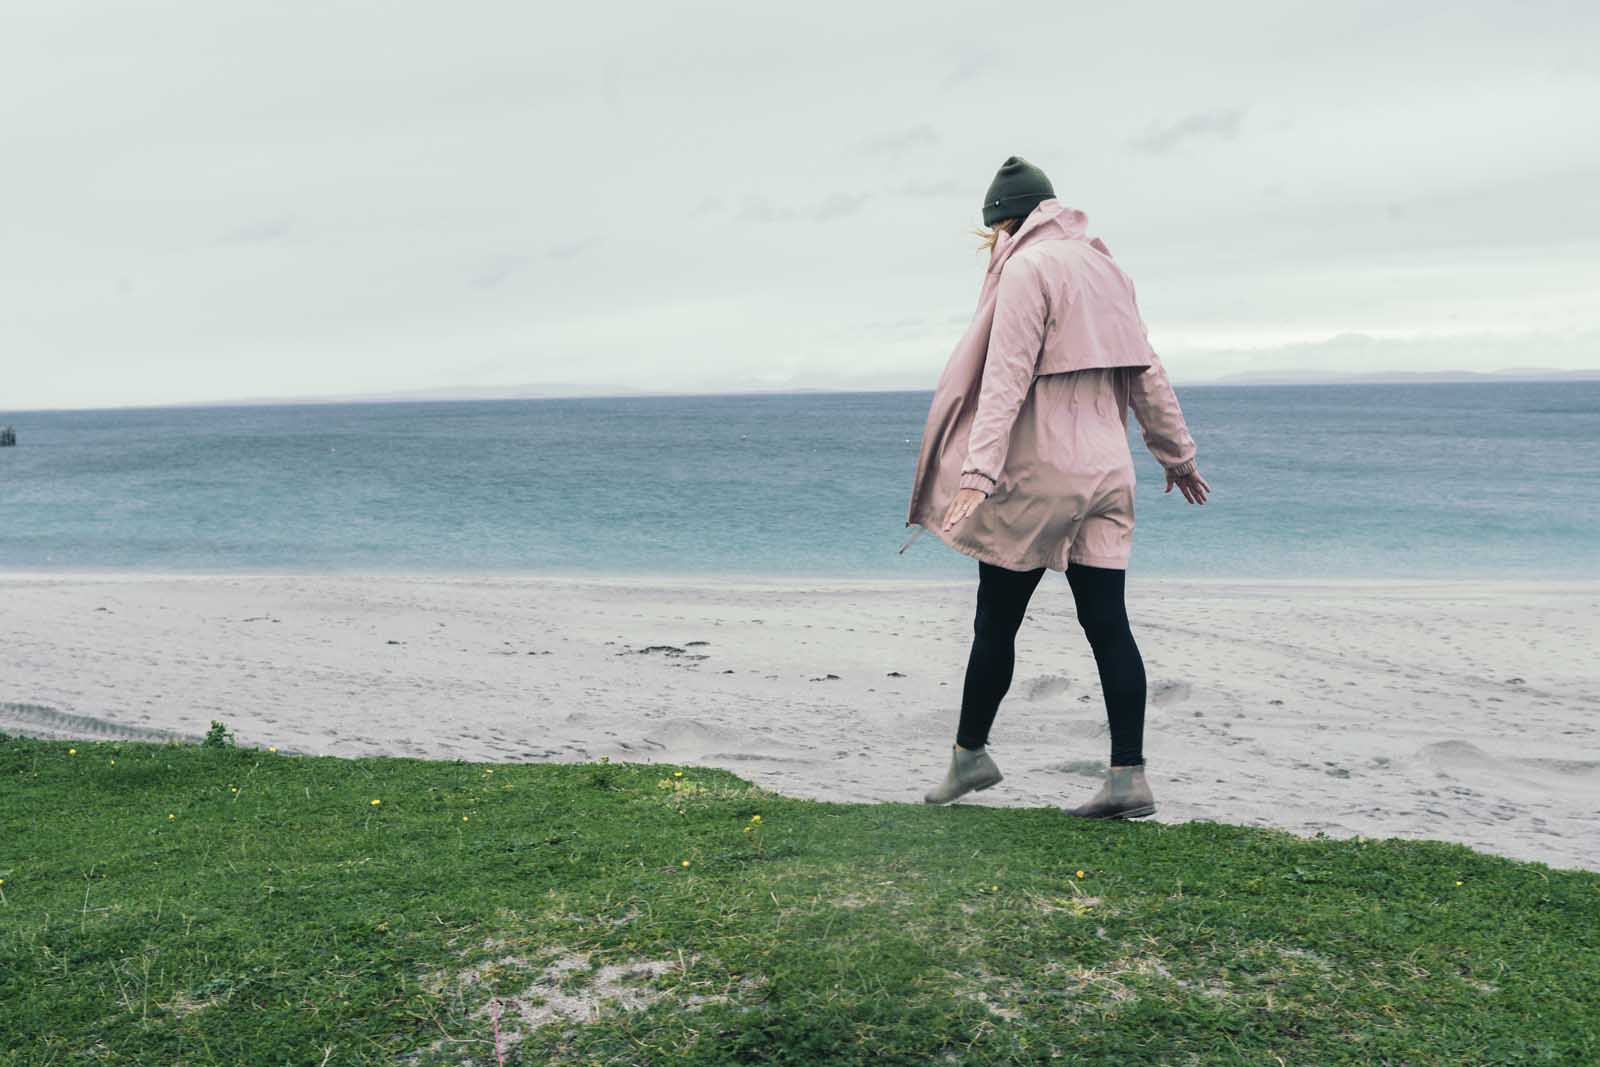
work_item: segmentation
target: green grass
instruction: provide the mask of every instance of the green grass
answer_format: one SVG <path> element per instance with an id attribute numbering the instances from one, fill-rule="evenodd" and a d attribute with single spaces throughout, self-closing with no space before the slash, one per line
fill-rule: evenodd
<path id="1" fill-rule="evenodd" d="M 1600 875 L 1505 860 L 1441 842 L 1314 839 L 1218 824 L 1082 823 L 1050 809 L 823 803 L 777 797 L 722 771 L 654 765 L 519 765 L 299 757 L 225 747 L 0 738 L 0 1064 L 494 1064 L 497 1007 L 506 1064 L 1413 1064 L 1600 1064 Z"/>

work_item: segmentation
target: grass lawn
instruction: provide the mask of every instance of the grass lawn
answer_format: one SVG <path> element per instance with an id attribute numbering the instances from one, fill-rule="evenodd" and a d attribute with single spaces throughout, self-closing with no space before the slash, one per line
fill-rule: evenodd
<path id="1" fill-rule="evenodd" d="M 1312 839 L 1220 824 L 1088 823 L 1049 809 L 824 803 L 780 797 L 715 769 L 625 764 L 504 764 L 306 757 L 224 746 L 45 741 L 0 737 L 0 1065 L 671 1064 L 1285 1064 L 1600 1064 L 1600 875 L 1502 859 L 1441 842 Z"/>

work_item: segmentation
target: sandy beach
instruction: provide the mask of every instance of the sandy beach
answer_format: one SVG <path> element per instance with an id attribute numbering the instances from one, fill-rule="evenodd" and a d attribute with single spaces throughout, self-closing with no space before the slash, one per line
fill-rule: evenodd
<path id="1" fill-rule="evenodd" d="M 490 761 L 617 759 L 721 766 L 786 795 L 848 801 L 915 801 L 943 772 L 957 717 L 976 581 L 717 581 L 695 578 L 184 577 L 0 575 L 0 730 L 42 736 L 109 738 L 201 737 L 213 718 L 226 722 L 242 744 L 341 756 L 381 754 Z M 1414 584 L 1143 579 L 1129 579 L 1129 610 L 1150 679 L 1145 752 L 1163 823 L 1203 819 L 1313 833 L 1442 839 L 1555 866 L 1600 869 L 1600 583 L 1431 582 Z M 990 741 L 1006 780 L 968 803 L 1027 806 L 1073 804 L 1093 792 L 1107 753 L 1107 731 L 1092 659 L 1078 629 L 1065 579 L 1053 571 L 1040 586 L 1019 639 L 1016 677 Z"/>

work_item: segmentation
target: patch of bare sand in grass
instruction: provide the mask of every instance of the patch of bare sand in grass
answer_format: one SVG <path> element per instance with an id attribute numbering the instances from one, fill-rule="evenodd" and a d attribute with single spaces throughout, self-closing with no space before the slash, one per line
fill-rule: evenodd
<path id="1" fill-rule="evenodd" d="M 1092 914 L 1102 916 L 1116 913 L 1098 896 L 1088 894 L 1070 884 L 1068 891 L 1052 893 L 1026 889 L 1018 891 L 1003 889 L 997 885 L 984 892 L 980 891 L 974 898 L 958 902 L 959 910 L 968 915 L 997 908 L 1013 913 L 1019 910 L 1047 916 L 1060 915 L 1081 919 Z"/>
<path id="2" fill-rule="evenodd" d="M 914 872 L 895 871 L 890 878 L 881 877 L 882 872 L 875 871 L 868 874 L 845 867 L 821 872 L 829 874 L 849 886 L 848 890 L 831 897 L 820 899 L 817 903 L 853 911 L 868 907 L 878 907 L 897 910 L 915 901 L 915 892 L 907 883 L 916 881 L 919 876 Z M 798 908 L 790 910 L 804 911 L 809 909 Z"/>
<path id="3" fill-rule="evenodd" d="M 1455 966 L 1438 963 L 1432 971 L 1415 962 L 1413 955 L 1384 961 L 1368 961 L 1367 968 L 1376 972 L 1390 966 L 1402 972 L 1409 979 L 1417 983 L 1457 982 L 1477 993 L 1487 996 L 1501 992 L 1498 985 L 1469 973 L 1458 962 Z M 1355 972 L 1306 950 L 1278 947 L 1280 955 L 1288 958 L 1313 960 L 1319 969 L 1328 974 L 1338 974 L 1348 978 L 1355 977 Z M 1387 985 L 1385 981 L 1375 974 L 1366 979 L 1374 984 Z"/>
<path id="4" fill-rule="evenodd" d="M 983 1004 L 992 1015 L 1011 1022 L 1042 1012 L 1069 1018 L 1134 1001 L 1141 995 L 1159 994 L 1163 987 L 1212 998 L 1230 998 L 1235 994 L 1220 977 L 1178 978 L 1161 958 L 1149 952 L 1133 952 L 1095 965 L 1074 965 L 1052 961 L 1043 965 L 1043 979 L 1025 983 L 1018 978 L 995 976 L 980 965 L 975 966 L 958 989 L 959 994 Z"/>
<path id="5" fill-rule="evenodd" d="M 1099 993 L 1106 1000 L 1119 1003 L 1135 999 L 1137 992 L 1124 980 L 1135 976 L 1143 978 L 1155 977 L 1174 981 L 1173 976 L 1162 960 L 1152 955 L 1140 954 L 1121 957 L 1097 965 L 1053 968 L 1058 976 L 1077 984 L 1074 994 Z"/>
<path id="6" fill-rule="evenodd" d="M 183 1018 L 193 1013 L 215 1007 L 221 1003 L 221 998 L 213 995 L 200 999 L 196 999 L 180 989 L 166 1002 L 158 1005 L 175 1020 Z"/>
<path id="7" fill-rule="evenodd" d="M 1023 988 L 1015 978 L 993 975 L 980 964 L 974 968 L 970 978 L 980 986 L 963 990 L 963 994 L 983 1005 L 992 1015 L 1009 1022 L 1021 1019 L 1024 1013 L 1015 1005 L 1022 999 Z"/>
<path id="8" fill-rule="evenodd" d="M 1090 914 L 1103 915 L 1111 913 L 1104 905 L 1101 897 L 1077 892 L 1066 895 L 1052 895 L 1031 891 L 1024 891 L 1021 895 L 1024 902 L 1033 909 L 1044 914 L 1063 914 L 1081 918 Z"/>
<path id="9" fill-rule="evenodd" d="M 600 964 L 591 951 L 547 950 L 539 955 L 553 959 L 536 968 L 526 957 L 507 954 L 458 969 L 433 972 L 422 979 L 428 992 L 450 996 L 463 1008 L 476 987 L 486 984 L 520 984 L 519 975 L 533 978 L 516 993 L 492 995 L 461 1017 L 476 1036 L 465 1040 L 493 1045 L 493 1032 L 498 1025 L 500 1051 L 508 1052 L 540 1027 L 556 1023 L 589 1024 L 608 1011 L 637 1012 L 667 998 L 688 1009 L 732 1001 L 734 992 L 744 993 L 766 984 L 760 976 L 739 978 L 731 991 L 712 993 L 691 991 L 694 987 L 709 988 L 710 982 L 694 983 L 687 978 L 690 967 L 701 958 L 698 953 L 663 959 L 622 959 Z M 464 1040 L 444 1037 L 428 1047 L 434 1054 Z M 505 942 L 487 938 L 481 947 L 491 950 L 505 947 Z M 679 983 L 663 985 L 660 980 L 673 975 L 681 977 Z M 480 1061 L 472 1058 L 461 1061 L 462 1067 L 468 1067 Z"/>
<path id="10" fill-rule="evenodd" d="M 1298 960 L 1315 969 L 1324 970 L 1334 969 L 1332 963 L 1322 956 L 1314 951 L 1296 946 L 1279 945 L 1274 943 L 1270 946 L 1281 957 L 1287 960 Z"/>

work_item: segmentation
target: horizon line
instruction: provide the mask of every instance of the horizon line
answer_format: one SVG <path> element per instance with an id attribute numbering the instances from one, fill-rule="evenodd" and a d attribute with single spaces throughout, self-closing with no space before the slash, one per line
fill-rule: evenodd
<path id="1" fill-rule="evenodd" d="M 934 392 L 931 386 L 816 386 L 707 390 L 634 389 L 620 386 L 546 385 L 532 384 L 502 386 L 439 386 L 397 391 L 250 397 L 224 399 L 11 409 L 4 417 L 49 412 L 145 410 L 208 408 L 471 402 L 626 398 L 672 398 L 912 392 Z M 1600 368 L 1574 369 L 1531 369 L 1352 372 L 1290 371 L 1236 372 L 1215 377 L 1173 381 L 1174 388 L 1299 386 L 1357 384 L 1455 384 L 1496 381 L 1547 381 L 1600 380 Z"/>

